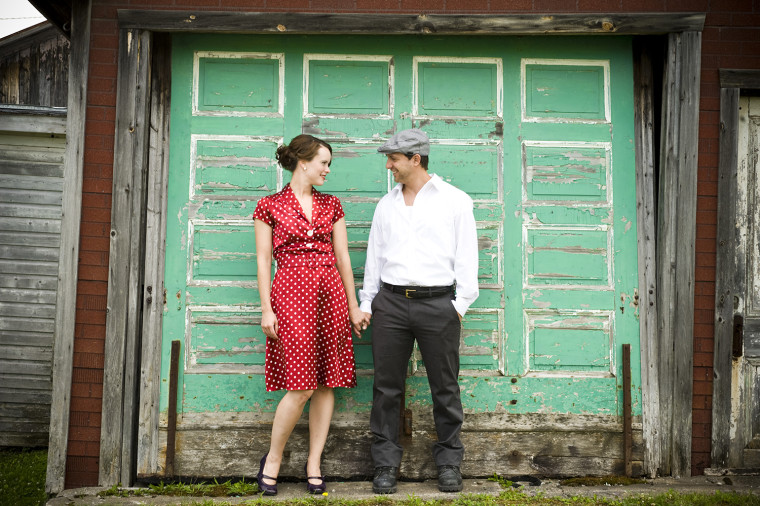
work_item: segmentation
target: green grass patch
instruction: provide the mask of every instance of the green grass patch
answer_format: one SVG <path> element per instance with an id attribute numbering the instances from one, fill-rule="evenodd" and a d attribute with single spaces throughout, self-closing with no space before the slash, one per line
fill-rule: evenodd
<path id="1" fill-rule="evenodd" d="M 156 485 L 150 485 L 146 488 L 123 488 L 118 484 L 97 494 L 102 497 L 116 497 L 149 496 L 159 495 L 166 496 L 207 497 L 235 497 L 253 495 L 259 493 L 257 484 L 249 482 L 228 480 L 222 483 L 215 481 L 211 483 L 195 483 L 191 484 L 179 483 L 160 483 Z"/>
<path id="2" fill-rule="evenodd" d="M 612 485 L 623 486 L 647 483 L 647 480 L 638 478 L 632 478 L 624 476 L 609 475 L 607 476 L 597 477 L 593 476 L 583 477 L 578 477 L 561 480 L 559 483 L 563 486 L 595 486 Z"/>
<path id="3" fill-rule="evenodd" d="M 681 493 L 673 491 L 652 496 L 646 495 L 627 498 L 615 503 L 624 506 L 735 506 L 760 506 L 760 496 L 755 495 L 732 492 L 717 491 L 711 494 L 699 493 Z"/>
<path id="4" fill-rule="evenodd" d="M 26 449 L 4 448 L 0 450 L 0 504 L 4 505 L 29 506 L 35 506 L 44 505 L 48 498 L 45 492 L 45 485 L 47 461 L 47 449 Z"/>

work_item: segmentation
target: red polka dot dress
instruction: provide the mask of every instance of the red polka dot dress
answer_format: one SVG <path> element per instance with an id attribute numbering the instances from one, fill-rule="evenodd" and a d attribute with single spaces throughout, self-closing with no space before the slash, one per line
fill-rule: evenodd
<path id="1" fill-rule="evenodd" d="M 290 186 L 286 185 L 281 192 L 259 199 L 253 218 L 268 224 L 273 228 L 273 253 L 277 267 L 271 291 L 271 301 L 278 323 L 278 340 L 267 338 L 266 347 L 265 375 L 267 391 L 316 389 L 318 384 L 330 387 L 356 387 L 355 365 L 346 293 L 337 269 L 331 238 L 333 224 L 345 215 L 337 197 L 313 190 L 312 223 L 308 221 Z"/>

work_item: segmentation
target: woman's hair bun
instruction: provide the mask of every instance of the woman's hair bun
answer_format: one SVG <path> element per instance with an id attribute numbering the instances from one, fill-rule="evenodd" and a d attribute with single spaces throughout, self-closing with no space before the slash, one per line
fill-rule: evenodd
<path id="1" fill-rule="evenodd" d="M 311 161 L 317 154 L 321 146 L 326 147 L 332 155 L 332 149 L 329 143 L 308 134 L 302 134 L 293 138 L 288 145 L 279 146 L 276 151 L 276 158 L 278 162 L 283 168 L 292 172 L 296 169 L 299 161 Z"/>

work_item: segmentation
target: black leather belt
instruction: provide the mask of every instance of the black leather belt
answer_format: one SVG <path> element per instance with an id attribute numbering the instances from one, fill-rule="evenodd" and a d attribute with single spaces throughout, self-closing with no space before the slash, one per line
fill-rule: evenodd
<path id="1" fill-rule="evenodd" d="M 454 290 L 454 285 L 444 286 L 400 286 L 382 282 L 382 287 L 394 293 L 401 294 L 410 299 L 419 299 L 437 297 L 453 294 Z"/>

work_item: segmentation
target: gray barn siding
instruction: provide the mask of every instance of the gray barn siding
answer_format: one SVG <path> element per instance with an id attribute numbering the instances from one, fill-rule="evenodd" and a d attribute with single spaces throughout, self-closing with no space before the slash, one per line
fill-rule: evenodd
<path id="1" fill-rule="evenodd" d="M 60 237 L 61 203 L 65 141 L 65 117 L 58 117 L 8 114 L 0 111 L 0 446 L 47 446 L 52 383 L 51 374 Z M 30 131 L 18 131 L 26 125 Z"/>
<path id="2" fill-rule="evenodd" d="M 0 104 L 23 105 L 66 108 L 67 104 L 68 80 L 68 66 L 70 43 L 59 30 L 49 23 L 44 23 L 0 40 Z"/>

